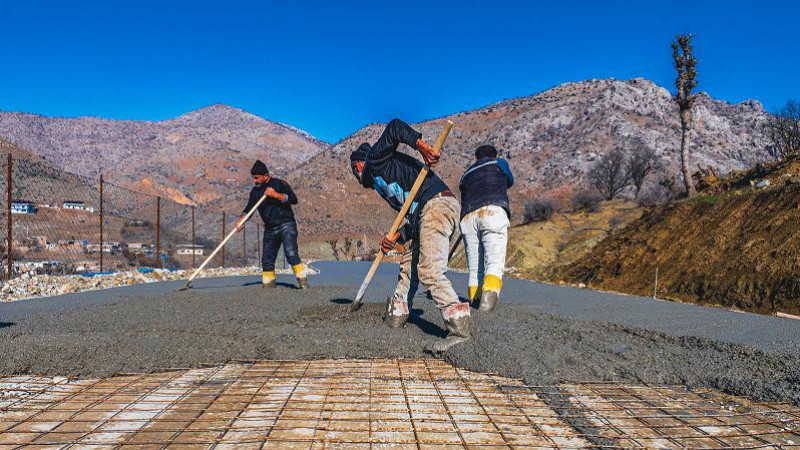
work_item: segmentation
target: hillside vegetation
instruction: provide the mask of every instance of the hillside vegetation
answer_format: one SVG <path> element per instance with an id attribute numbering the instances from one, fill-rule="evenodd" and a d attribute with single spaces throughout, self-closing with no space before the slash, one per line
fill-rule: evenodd
<path id="1" fill-rule="evenodd" d="M 763 313 L 800 313 L 800 240 L 797 233 L 800 220 L 800 164 L 794 162 L 773 168 L 758 168 L 746 173 L 733 176 L 728 190 L 712 195 L 701 195 L 692 199 L 652 209 L 613 236 L 602 241 L 587 256 L 565 268 L 560 275 L 567 281 L 586 284 L 591 287 L 653 296 L 655 273 L 658 269 L 658 297 L 734 308 Z M 764 180 L 769 180 L 769 185 L 762 189 L 755 187 Z M 763 176 L 753 177 L 760 171 Z"/>

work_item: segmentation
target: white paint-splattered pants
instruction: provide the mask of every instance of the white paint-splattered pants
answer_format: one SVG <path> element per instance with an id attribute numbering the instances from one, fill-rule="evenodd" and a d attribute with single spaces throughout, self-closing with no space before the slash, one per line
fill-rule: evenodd
<path id="1" fill-rule="evenodd" d="M 460 203 L 453 197 L 440 197 L 429 200 L 421 210 L 419 239 L 405 244 L 406 250 L 401 258 L 399 280 L 389 310 L 390 315 L 401 315 L 408 314 L 408 304 L 416 293 L 420 280 L 426 289 L 430 291 L 432 298 L 445 321 L 469 314 L 469 304 L 461 302 L 446 275 L 448 268 L 448 256 L 451 243 L 458 234 L 457 226 L 460 213 Z"/>
<path id="2" fill-rule="evenodd" d="M 506 211 L 501 206 L 489 205 L 480 208 L 466 215 L 460 222 L 460 228 L 463 235 L 467 255 L 469 275 L 468 286 L 471 298 L 480 287 L 484 291 L 494 291 L 499 293 L 502 283 L 505 266 L 508 237 L 509 219 Z"/>

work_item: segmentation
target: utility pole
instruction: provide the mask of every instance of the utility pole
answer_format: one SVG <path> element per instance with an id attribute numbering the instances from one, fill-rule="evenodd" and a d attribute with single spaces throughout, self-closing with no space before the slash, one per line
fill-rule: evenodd
<path id="1" fill-rule="evenodd" d="M 99 207 L 100 211 L 100 260 L 99 262 L 100 272 L 103 272 L 103 254 L 104 250 L 103 246 L 104 236 L 104 223 L 103 225 L 104 217 L 104 179 L 102 174 L 100 174 L 100 185 L 99 185 L 100 203 Z"/>

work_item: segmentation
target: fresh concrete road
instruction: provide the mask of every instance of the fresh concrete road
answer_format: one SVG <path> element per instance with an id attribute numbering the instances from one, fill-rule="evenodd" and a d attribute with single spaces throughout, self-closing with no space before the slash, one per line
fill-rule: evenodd
<path id="1" fill-rule="evenodd" d="M 688 336 L 741 345 L 770 353 L 786 353 L 800 356 L 800 321 L 702 306 L 553 285 L 515 279 L 506 279 L 501 302 L 523 303 L 543 312 L 583 320 L 600 321 L 665 333 L 677 337 Z M 47 311 L 51 312 L 124 296 L 165 294 L 180 288 L 184 283 L 175 281 L 128 286 L 118 288 L 0 304 L 0 322 L 12 321 L 15 316 Z M 322 261 L 311 264 L 321 272 L 311 278 L 312 285 L 351 288 L 354 295 L 369 268 L 369 262 L 344 262 Z M 261 278 L 254 276 L 219 278 L 200 278 L 193 283 L 195 292 L 229 292 L 259 283 Z M 367 291 L 366 302 L 382 302 L 393 290 L 398 270 L 395 264 L 382 264 Z M 466 274 L 450 272 L 449 276 L 460 296 L 466 297 Z M 279 274 L 278 283 L 293 284 L 293 276 Z M 414 302 L 428 302 L 421 291 Z"/>
<path id="2" fill-rule="evenodd" d="M 144 373 L 178 367 L 189 368 L 223 364 L 232 360 L 298 360 L 328 358 L 419 358 L 429 356 L 423 349 L 444 336 L 440 314 L 422 292 L 415 300 L 407 327 L 391 330 L 382 325 L 383 301 L 391 292 L 397 277 L 397 266 L 382 266 L 367 294 L 368 303 L 356 313 L 348 313 L 348 305 L 368 268 L 368 263 L 319 262 L 309 290 L 294 290 L 291 276 L 280 276 L 278 289 L 262 289 L 258 276 L 199 279 L 190 291 L 176 292 L 182 282 L 164 282 L 0 304 L 0 374 L 39 374 L 57 376 L 106 376 L 117 373 Z M 491 314 L 473 313 L 473 339 L 439 356 L 458 367 L 520 379 L 535 387 L 578 382 L 608 382 L 703 386 L 760 400 L 800 402 L 800 323 L 791 320 L 515 280 L 508 280 L 499 310 Z M 450 275 L 461 294 L 465 287 L 465 274 Z"/>

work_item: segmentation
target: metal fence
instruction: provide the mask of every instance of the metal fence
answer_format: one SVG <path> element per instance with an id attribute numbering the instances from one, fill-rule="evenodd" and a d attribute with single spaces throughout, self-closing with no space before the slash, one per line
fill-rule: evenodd
<path id="1" fill-rule="evenodd" d="M 3 238 L 1 275 L 5 280 L 25 272 L 60 274 L 127 270 L 139 267 L 190 269 L 199 266 L 231 229 L 240 212 L 239 205 L 230 205 L 235 210 L 229 213 L 202 208 L 139 192 L 110 183 L 101 176 L 95 179 L 61 171 L 42 161 L 14 157 L 9 153 L 0 166 L 4 166 L 5 182 L 0 183 L 0 198 L 5 200 L 0 228 L 7 235 Z M 258 264 L 260 258 L 262 224 L 252 219 L 210 263 L 209 267 L 238 267 Z"/>

